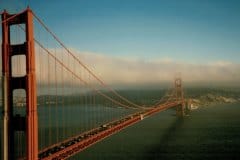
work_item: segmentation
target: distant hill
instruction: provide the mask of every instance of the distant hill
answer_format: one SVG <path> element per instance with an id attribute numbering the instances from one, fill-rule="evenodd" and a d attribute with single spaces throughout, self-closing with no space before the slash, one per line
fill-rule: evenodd
<path id="1" fill-rule="evenodd" d="M 236 89 L 229 89 L 231 88 L 225 89 L 221 89 L 211 88 L 203 89 L 197 88 L 199 89 L 189 89 L 189 92 L 185 92 L 188 93 L 186 97 L 190 99 L 191 99 L 193 106 L 198 107 L 202 107 L 217 104 L 229 103 L 233 103 L 240 102 L 240 90 Z"/>

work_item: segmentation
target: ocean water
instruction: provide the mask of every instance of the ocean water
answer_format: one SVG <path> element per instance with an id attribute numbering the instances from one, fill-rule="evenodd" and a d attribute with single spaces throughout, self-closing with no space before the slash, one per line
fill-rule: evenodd
<path id="1" fill-rule="evenodd" d="M 175 111 L 171 109 L 148 118 L 100 142 L 78 154 L 70 158 L 72 160 L 83 160 L 87 159 L 96 160 L 110 160 L 114 159 L 119 160 L 159 160 L 157 159 L 172 160 L 184 159 L 188 160 L 195 159 L 199 160 L 208 159 L 222 159 L 226 160 L 235 159 L 240 159 L 240 103 L 236 104 L 227 104 L 205 107 L 192 111 L 189 116 L 185 116 L 184 118 L 179 118 L 175 116 Z"/>
<path id="2" fill-rule="evenodd" d="M 78 135 L 78 134 L 96 127 L 111 121 L 115 119 L 118 119 L 136 111 L 137 110 L 133 110 L 121 108 L 116 108 L 100 106 L 81 106 L 74 105 L 66 107 L 57 106 L 59 107 L 51 107 L 43 106 L 38 108 L 39 130 L 39 148 L 41 149 L 52 144 L 63 141 L 67 138 Z"/>
<path id="3" fill-rule="evenodd" d="M 175 117 L 175 109 L 170 109 L 147 118 L 136 124 L 123 130 L 115 135 L 111 136 L 70 158 L 72 160 L 84 160 L 88 159 L 95 160 L 110 160 L 114 159 L 119 160 L 135 160 L 133 159 L 144 160 L 149 159 L 153 160 L 164 159 L 164 160 L 189 159 L 240 159 L 240 139 L 239 135 L 240 131 L 240 103 L 236 104 L 227 104 L 205 107 L 192 111 L 189 116 L 181 118 Z M 67 134 L 71 135 L 84 130 L 91 124 L 94 126 L 98 124 L 86 118 L 89 113 L 95 113 L 95 120 L 100 121 L 99 124 L 108 120 L 117 116 L 124 116 L 130 112 L 121 108 L 116 109 L 112 108 L 101 108 L 91 107 L 87 109 L 75 106 L 71 106 L 68 110 L 61 110 L 61 108 L 50 108 L 45 107 L 39 108 L 39 149 L 64 138 Z M 65 123 L 55 122 L 51 120 L 57 118 L 61 121 L 63 113 L 65 116 Z M 112 117 L 105 116 L 105 113 L 112 113 Z M 50 116 L 46 115 L 49 111 L 54 114 Z M 55 137 L 58 131 L 59 136 Z M 0 126 L 1 132 L 2 132 L 1 124 Z M 79 117 L 73 119 L 72 117 Z"/>
<path id="4" fill-rule="evenodd" d="M 39 150 L 43 150 L 42 149 L 58 142 L 61 142 L 67 138 L 78 135 L 81 133 L 100 126 L 101 125 L 120 118 L 130 114 L 137 111 L 136 109 L 131 109 L 108 107 L 103 106 L 83 105 L 82 106 L 76 105 L 63 106 L 59 105 L 58 106 L 54 105 L 38 106 L 38 132 Z M 15 135 L 15 145 L 16 149 L 14 155 L 16 159 L 20 157 L 24 157 L 26 152 L 25 145 L 25 141 L 26 135 L 22 132 L 17 132 Z M 25 107 L 15 107 L 15 113 L 25 117 Z M 3 126 L 3 122 L 2 115 L 0 115 L 0 134 L 1 138 L 0 142 L 2 147 Z M 2 154 L 2 148 L 0 151 L 0 158 Z"/>

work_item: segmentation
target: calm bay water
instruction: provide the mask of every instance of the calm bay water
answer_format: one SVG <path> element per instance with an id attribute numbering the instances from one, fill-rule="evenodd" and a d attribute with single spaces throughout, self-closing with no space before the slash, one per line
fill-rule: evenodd
<path id="1" fill-rule="evenodd" d="M 65 106 L 52 104 L 54 105 L 38 106 L 38 122 L 39 134 L 38 132 L 39 140 L 39 150 L 40 150 L 58 142 L 62 142 L 64 140 L 73 136 L 79 135 L 81 133 L 100 126 L 101 125 L 120 118 L 130 114 L 137 111 L 136 109 L 130 109 L 111 107 L 107 107 L 99 105 L 98 106 L 88 105 L 73 105 Z M 24 132 L 18 132 L 18 134 L 15 134 L 15 142 L 16 150 L 15 157 L 22 157 L 26 154 L 25 145 L 25 136 Z M 14 113 L 14 114 L 18 114 L 25 117 L 25 107 L 16 107 Z M 3 123 L 2 115 L 0 115 L 0 136 L 3 137 L 2 128 Z M 0 149 L 0 160 L 2 154 Z M 2 110 L 1 105 L 0 108 Z"/>
<path id="2" fill-rule="evenodd" d="M 226 104 L 222 105 L 207 107 L 192 111 L 191 115 L 180 119 L 174 116 L 175 110 L 170 110 L 160 113 L 124 130 L 119 133 L 112 136 L 76 155 L 69 159 L 74 160 L 83 160 L 87 159 L 96 160 L 110 160 L 114 159 L 121 160 L 145 160 L 149 159 L 154 160 L 162 159 L 166 160 L 187 159 L 197 159 L 201 160 L 206 159 L 240 159 L 240 104 Z"/>
<path id="3" fill-rule="evenodd" d="M 96 160 L 106 160 L 119 159 L 121 160 L 136 159 L 140 160 L 153 159 L 200 159 L 240 159 L 240 139 L 239 135 L 240 131 L 240 104 L 223 104 L 225 105 L 220 105 L 201 108 L 192 112 L 190 115 L 183 118 L 177 118 L 175 115 L 175 110 L 171 109 L 160 113 L 152 117 L 150 117 L 100 142 L 80 153 L 70 158 L 72 160 L 83 160 L 87 159 Z M 62 139 L 68 134 L 74 134 L 80 131 L 84 131 L 89 124 L 96 126 L 116 116 L 122 116 L 128 114 L 129 110 L 118 108 L 119 109 L 110 108 L 102 108 L 90 107 L 89 109 L 73 106 L 66 110 L 61 110 L 61 108 L 50 108 L 45 107 L 39 108 L 39 122 L 40 148 Z M 99 121 L 99 123 L 95 123 L 86 116 L 91 112 L 95 116 L 95 120 Z M 107 117 L 105 113 L 112 113 L 112 117 Z M 65 119 L 65 123 L 59 123 L 63 117 Z M 50 116 L 43 113 L 48 113 L 49 111 L 53 114 Z M 50 120 L 58 118 L 59 122 Z M 57 131 L 59 135 L 56 139 Z M 70 117 L 79 117 L 74 119 Z M 0 128 L 2 132 L 1 125 Z"/>
<path id="4" fill-rule="evenodd" d="M 73 105 L 71 106 L 65 107 L 59 106 L 55 107 L 43 106 L 38 108 L 39 126 L 39 148 L 41 149 L 46 147 L 57 142 L 61 142 L 67 138 L 78 135 L 78 134 L 100 126 L 101 125 L 109 122 L 113 120 L 118 119 L 136 111 L 136 110 L 127 109 L 121 108 L 116 108 L 100 106 L 81 106 Z"/>

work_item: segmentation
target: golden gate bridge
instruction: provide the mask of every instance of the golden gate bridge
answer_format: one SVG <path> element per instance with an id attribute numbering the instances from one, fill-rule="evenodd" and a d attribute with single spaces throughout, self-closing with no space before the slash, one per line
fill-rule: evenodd
<path id="1" fill-rule="evenodd" d="M 25 159 L 29 160 L 46 159 L 66 159 L 111 135 L 146 118 L 164 110 L 175 107 L 177 116 L 183 116 L 186 108 L 182 85 L 182 81 L 180 76 L 175 77 L 173 85 L 165 94 L 158 94 L 159 98 L 150 103 L 145 104 L 135 103 L 138 101 L 132 97 L 127 98 L 108 85 L 87 66 L 81 60 L 78 55 L 72 52 L 45 24 L 29 7 L 25 10 L 16 14 L 10 14 L 5 10 L 2 14 L 2 107 L 3 112 L 2 135 L 2 159 L 6 160 L 11 159 Z"/>

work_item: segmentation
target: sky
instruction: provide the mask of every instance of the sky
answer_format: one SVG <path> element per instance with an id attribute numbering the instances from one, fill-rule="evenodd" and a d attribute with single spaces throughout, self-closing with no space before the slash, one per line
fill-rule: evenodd
<path id="1" fill-rule="evenodd" d="M 110 61 L 118 61 L 119 57 L 127 66 L 127 61 L 132 60 L 129 64 L 137 61 L 139 68 L 138 72 L 142 72 L 142 62 L 146 68 L 152 68 L 148 66 L 156 66 L 156 60 L 160 68 L 166 68 L 166 64 L 178 69 L 165 69 L 165 72 L 172 72 L 177 71 L 182 72 L 189 78 L 185 79 L 191 81 L 202 79 L 205 80 L 214 81 L 216 78 L 221 81 L 228 76 L 229 82 L 234 81 L 237 83 L 240 79 L 239 71 L 240 49 L 240 1 L 238 0 L 78 0 L 62 1 L 50 0 L 35 1 L 27 0 L 23 1 L 9 0 L 0 0 L 0 9 L 6 8 L 13 12 L 19 11 L 29 5 L 32 9 L 67 46 L 80 53 L 92 53 L 88 55 L 99 55 Z M 98 59 L 93 57 L 96 61 L 96 63 L 87 62 L 96 65 Z M 99 74 L 105 71 L 96 69 Z M 193 78 L 190 73 L 196 74 Z M 204 75 L 201 79 L 198 75 Z M 119 68 L 125 67 L 121 64 Z M 95 69 L 99 66 L 93 66 Z M 214 65 L 214 71 L 211 70 Z"/>

